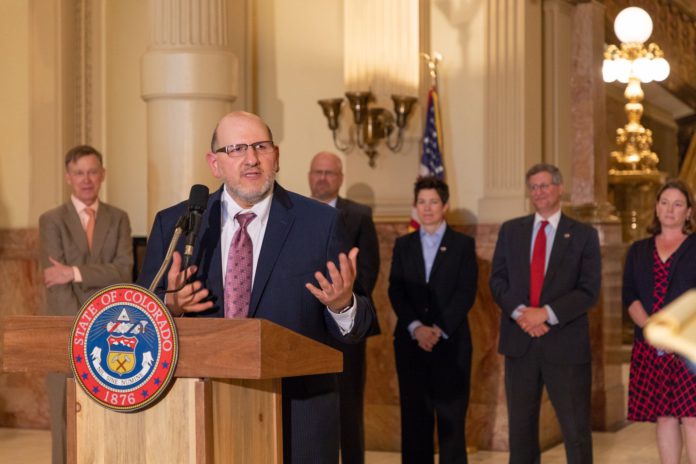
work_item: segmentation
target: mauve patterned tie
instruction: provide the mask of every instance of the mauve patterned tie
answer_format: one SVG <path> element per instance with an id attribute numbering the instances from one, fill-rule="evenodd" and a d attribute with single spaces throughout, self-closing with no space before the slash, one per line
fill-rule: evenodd
<path id="1" fill-rule="evenodd" d="M 225 318 L 245 318 L 248 314 L 250 301 L 253 266 L 253 247 L 251 239 L 247 231 L 248 224 L 256 217 L 256 213 L 239 213 L 234 217 L 241 225 L 234 235 L 228 254 L 224 288 L 224 300 Z"/>

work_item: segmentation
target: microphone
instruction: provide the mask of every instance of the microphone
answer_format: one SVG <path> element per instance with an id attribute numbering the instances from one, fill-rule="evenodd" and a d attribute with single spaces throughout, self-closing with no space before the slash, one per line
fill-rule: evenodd
<path id="1" fill-rule="evenodd" d="M 208 186 L 197 184 L 191 187 L 188 203 L 188 215 L 186 223 L 186 232 L 187 234 L 184 249 L 183 270 L 187 269 L 193 254 L 195 240 L 200 229 L 203 215 L 207 207 L 209 191 Z"/>

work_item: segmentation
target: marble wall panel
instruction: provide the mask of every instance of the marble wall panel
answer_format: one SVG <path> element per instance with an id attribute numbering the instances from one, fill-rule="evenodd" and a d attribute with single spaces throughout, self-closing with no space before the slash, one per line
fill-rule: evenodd
<path id="1" fill-rule="evenodd" d="M 495 224 L 483 224 L 455 228 L 476 238 L 479 270 L 479 278 L 476 302 L 469 315 L 474 350 L 472 364 L 470 405 L 467 420 L 467 442 L 470 447 L 488 450 L 508 450 L 507 413 L 505 401 L 503 357 L 497 353 L 500 313 L 488 288 L 491 264 L 499 227 Z M 597 305 L 590 313 L 591 339 L 593 350 L 592 424 L 596 430 L 610 430 L 624 420 L 623 388 L 620 375 L 621 361 L 610 354 L 621 350 L 620 329 L 615 326 L 620 323 L 620 282 L 623 247 L 620 243 L 620 227 L 615 224 L 598 226 L 604 263 L 602 295 Z M 382 263 L 379 280 L 373 295 L 383 334 L 368 339 L 366 403 L 366 448 L 374 450 L 398 451 L 400 447 L 399 402 L 392 343 L 395 318 L 387 294 L 391 254 L 395 238 L 408 232 L 406 225 L 399 223 L 377 223 Z M 560 428 L 547 395 L 543 394 L 540 423 L 540 439 L 543 449 L 561 442 Z"/>
<path id="2" fill-rule="evenodd" d="M 15 229 L 13 230 L 0 230 L 0 317 L 15 315 L 37 315 L 43 306 L 44 296 L 38 262 L 38 233 L 36 229 Z M 13 373 L 11 374 L 0 374 L 0 427 L 48 428 L 48 409 L 43 375 Z"/>
<path id="3" fill-rule="evenodd" d="M 456 228 L 476 238 L 479 272 L 477 300 L 469 316 L 473 339 L 472 385 L 467 425 L 467 443 L 478 449 L 507 450 L 507 416 L 503 378 L 503 358 L 497 353 L 499 312 L 488 289 L 491 261 L 499 225 L 479 225 Z M 382 263 L 374 297 L 382 333 L 369 339 L 367 346 L 366 427 L 366 443 L 368 450 L 400 450 L 399 397 L 392 341 L 396 319 L 388 299 L 387 292 L 392 250 L 395 239 L 407 232 L 406 223 L 377 223 Z M 620 350 L 620 330 L 612 327 L 621 320 L 619 302 L 622 250 L 605 242 L 615 236 L 620 238 L 620 233 L 610 228 L 599 232 L 602 238 L 604 286 L 600 304 L 590 313 L 594 361 L 593 398 L 593 426 L 599 430 L 610 429 L 624 414 L 619 360 L 613 359 L 611 354 Z M 43 291 L 37 261 L 37 231 L 31 230 L 0 231 L 0 316 L 15 314 L 38 314 L 42 305 Z M 48 428 L 48 417 L 43 378 L 22 374 L 1 374 L 0 379 L 0 427 Z M 540 438 L 545 448 L 559 442 L 561 437 L 557 422 L 548 398 L 543 397 Z"/>

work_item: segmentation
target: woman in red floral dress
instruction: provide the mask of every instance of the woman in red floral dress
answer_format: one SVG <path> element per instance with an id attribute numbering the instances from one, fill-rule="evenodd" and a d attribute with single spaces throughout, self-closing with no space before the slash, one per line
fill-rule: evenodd
<path id="1" fill-rule="evenodd" d="M 657 441 L 660 458 L 663 464 L 679 464 L 684 443 L 689 463 L 696 464 L 696 374 L 690 371 L 682 359 L 673 353 L 661 351 L 648 344 L 643 337 L 642 328 L 649 317 L 689 289 L 696 288 L 696 238 L 692 213 L 693 197 L 687 185 L 680 181 L 674 180 L 668 182 L 659 190 L 651 229 L 652 237 L 635 242 L 629 250 L 624 271 L 623 302 L 636 326 L 630 369 L 628 419 L 632 421 L 645 421 L 656 422 Z"/>

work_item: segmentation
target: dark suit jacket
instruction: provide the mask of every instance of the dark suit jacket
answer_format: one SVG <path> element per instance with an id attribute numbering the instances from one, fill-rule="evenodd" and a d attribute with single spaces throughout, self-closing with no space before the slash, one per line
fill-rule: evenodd
<path id="1" fill-rule="evenodd" d="M 540 299 L 540 306 L 549 305 L 558 317 L 559 324 L 550 326 L 550 331 L 539 339 L 544 357 L 547 361 L 560 364 L 577 364 L 589 362 L 591 358 L 589 338 L 589 325 L 587 313 L 597 301 L 601 283 L 601 261 L 598 235 L 594 228 L 569 218 L 562 214 L 551 251 Z M 520 305 L 529 305 L 530 256 L 534 217 L 530 215 L 505 222 L 501 227 L 493 258 L 490 285 L 492 295 L 502 311 L 500 330 L 499 352 L 507 356 L 515 357 L 524 356 L 533 339 L 521 329 L 510 315 Z"/>
<path id="2" fill-rule="evenodd" d="M 100 201 L 96 218 L 92 252 L 88 248 L 86 234 L 83 228 L 78 214 L 72 202 L 68 202 L 41 215 L 39 219 L 40 247 L 40 261 L 42 270 L 50 266 L 49 256 L 66 265 L 79 267 L 83 282 L 53 286 L 47 290 L 46 309 L 49 314 L 62 315 L 75 315 L 85 301 L 95 292 L 108 285 L 132 281 L 133 261 L 131 229 L 127 214 L 121 210 Z"/>
<path id="3" fill-rule="evenodd" d="M 653 268 L 655 244 L 654 236 L 633 243 L 629 249 L 626 259 L 624 270 L 622 298 L 624 309 L 628 308 L 633 301 L 639 300 L 648 314 L 650 314 L 654 303 L 653 294 L 655 285 Z M 663 307 L 673 301 L 687 291 L 696 287 L 696 235 L 691 233 L 673 255 L 669 271 L 669 281 Z M 635 325 L 635 338 L 643 341 L 643 330 Z"/>
<path id="4" fill-rule="evenodd" d="M 453 361 L 468 365 L 471 352 L 471 339 L 467 316 L 474 302 L 476 294 L 478 269 L 476 260 L 474 240 L 447 227 L 433 265 L 429 280 L 426 284 L 425 269 L 419 232 L 414 232 L 399 238 L 395 242 L 390 275 L 389 297 L 398 318 L 394 333 L 395 339 L 412 340 L 407 326 L 415 320 L 419 320 L 426 325 L 436 325 L 448 335 L 447 343 L 460 343 L 463 350 L 459 351 L 458 359 Z"/>
<path id="5" fill-rule="evenodd" d="M 372 211 L 370 207 L 338 196 L 336 203 L 336 207 L 339 211 L 344 224 L 344 236 L 346 240 L 345 248 L 349 249 L 353 247 L 359 247 L 357 278 L 362 290 L 366 295 L 371 297 L 379 274 L 380 258 L 378 238 L 372 218 Z M 376 335 L 381 332 L 376 316 L 368 335 Z"/>
<path id="6" fill-rule="evenodd" d="M 332 337 L 346 342 L 362 340 L 371 325 L 374 315 L 369 299 L 357 294 L 357 309 L 353 331 L 343 336 L 327 309 L 305 288 L 305 282 L 315 282 L 314 273 L 325 269 L 327 260 L 336 261 L 342 239 L 337 211 L 330 207 L 288 191 L 275 183 L 269 216 L 252 288 L 249 317 L 266 319 L 323 343 L 327 343 Z M 214 307 L 198 316 L 224 317 L 223 282 L 220 238 L 221 224 L 221 188 L 209 197 L 207 209 L 202 219 L 202 226 L 195 244 L 193 262 L 199 267 L 196 276 L 210 292 Z M 338 402 L 312 401 L 327 393 L 336 391 L 336 375 L 330 374 L 283 379 L 283 402 L 299 400 L 291 406 L 292 412 L 285 411 L 284 421 L 291 415 L 299 418 L 334 414 L 337 420 Z M 188 208 L 185 202 L 158 213 L 152 227 L 142 271 L 138 280 L 141 285 L 148 287 L 164 257 L 177 220 Z M 292 431 L 292 443 L 285 442 L 286 451 L 291 447 L 296 451 L 309 444 L 301 442 L 302 432 L 312 435 L 313 431 Z M 161 295 L 167 285 L 165 277 L 155 290 Z M 337 448 L 326 455 L 321 462 L 332 462 Z M 335 431 L 326 431 L 327 435 L 338 434 L 337 422 Z M 176 246 L 180 252 L 183 248 L 183 240 Z M 284 424 L 284 433 L 287 439 L 288 429 Z"/>

